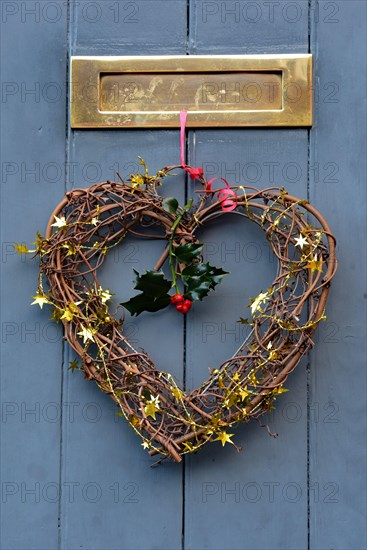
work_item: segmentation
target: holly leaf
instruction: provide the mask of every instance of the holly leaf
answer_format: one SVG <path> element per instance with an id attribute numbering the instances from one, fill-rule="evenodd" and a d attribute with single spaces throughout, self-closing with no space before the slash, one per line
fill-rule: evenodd
<path id="1" fill-rule="evenodd" d="M 185 294 L 190 300 L 195 301 L 202 301 L 209 293 L 211 289 L 208 281 L 201 281 L 199 280 L 195 281 L 191 280 L 191 284 L 187 286 L 187 291 Z"/>
<path id="2" fill-rule="evenodd" d="M 164 295 L 154 298 L 144 293 L 142 293 L 132 298 L 127 302 L 120 304 L 130 311 L 129 312 L 132 316 L 141 314 L 143 311 L 154 312 L 158 311 L 166 307 L 170 304 L 170 299 L 168 295 Z"/>
<path id="3" fill-rule="evenodd" d="M 163 271 L 147 271 L 145 274 L 141 275 L 135 270 L 134 271 L 136 276 L 135 289 L 143 292 L 135 296 L 128 301 L 120 304 L 129 311 L 131 315 L 138 315 L 144 311 L 155 312 L 166 307 L 170 304 L 170 297 L 168 292 L 171 288 L 171 282 L 165 279 Z"/>
<path id="4" fill-rule="evenodd" d="M 159 271 L 151 270 L 147 271 L 142 275 L 138 274 L 140 273 L 134 269 L 136 277 L 135 289 L 157 296 L 168 292 L 172 286 L 171 282 L 165 279 L 163 271 Z"/>
<path id="5" fill-rule="evenodd" d="M 179 204 L 176 198 L 172 197 L 168 197 L 163 200 L 162 205 L 163 209 L 168 212 L 174 215 L 175 214 L 176 214 Z"/>
<path id="6" fill-rule="evenodd" d="M 224 271 L 223 269 L 212 266 L 208 263 L 195 263 L 188 266 L 182 271 L 181 276 L 183 282 L 187 289 L 185 293 L 192 301 L 203 300 L 215 286 L 221 282 L 223 278 L 228 272 Z"/>
<path id="7" fill-rule="evenodd" d="M 204 245 L 199 243 L 195 244 L 191 243 L 189 244 L 185 244 L 177 246 L 174 250 L 174 253 L 179 263 L 191 264 L 192 261 L 197 259 L 201 256 Z"/>

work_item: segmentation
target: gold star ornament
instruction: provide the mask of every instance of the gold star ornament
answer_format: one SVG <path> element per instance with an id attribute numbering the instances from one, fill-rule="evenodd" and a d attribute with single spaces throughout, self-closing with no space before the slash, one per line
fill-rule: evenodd
<path id="1" fill-rule="evenodd" d="M 302 234 L 300 234 L 298 238 L 295 239 L 295 245 L 301 248 L 302 251 L 304 247 L 304 246 L 308 244 L 308 243 L 307 239 L 304 238 Z"/>
<path id="2" fill-rule="evenodd" d="M 42 310 L 44 304 L 49 304 L 51 303 L 48 299 L 46 295 L 41 293 L 39 293 L 36 295 L 31 297 L 35 300 L 30 304 L 33 305 L 39 305 Z"/>
<path id="3" fill-rule="evenodd" d="M 323 262 L 322 259 L 318 259 L 317 255 L 315 255 L 313 259 L 306 265 L 306 268 L 311 269 L 311 270 L 312 275 L 315 271 L 323 272 L 322 271 Z"/>
<path id="4" fill-rule="evenodd" d="M 94 332 L 93 330 L 89 328 L 82 325 L 81 326 L 81 331 L 76 334 L 82 338 L 83 338 L 83 342 L 84 344 L 88 342 L 88 340 L 94 342 L 94 335 L 93 337 Z"/>
<path id="5" fill-rule="evenodd" d="M 235 436 L 233 435 L 235 434 L 229 434 L 225 431 L 224 430 L 216 434 L 219 436 L 213 441 L 221 441 L 223 447 L 226 443 L 235 444 L 231 441 L 231 437 Z"/>
<path id="6" fill-rule="evenodd" d="M 67 225 L 66 221 L 65 216 L 61 216 L 61 217 L 54 216 L 55 220 L 55 223 L 51 225 L 53 226 L 51 227 L 55 227 L 58 229 L 60 229 L 66 227 Z"/>
<path id="7" fill-rule="evenodd" d="M 156 416 L 155 416 L 158 411 L 160 411 L 159 400 L 159 396 L 153 397 L 155 396 L 151 396 L 150 400 L 147 402 L 144 408 L 145 413 L 147 416 L 151 416 L 154 420 L 156 420 Z"/>

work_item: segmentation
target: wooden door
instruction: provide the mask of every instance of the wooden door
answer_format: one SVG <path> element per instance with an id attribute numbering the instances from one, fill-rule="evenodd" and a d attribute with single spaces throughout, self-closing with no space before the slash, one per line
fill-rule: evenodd
<path id="1" fill-rule="evenodd" d="M 366 549 L 365 472 L 365 424 L 366 417 L 365 326 L 365 90 L 361 80 L 365 69 L 365 2 L 356 0 L 319 1 L 145 0 L 17 1 L 1 3 L 2 159 L 2 357 L 1 382 L 2 546 L 3 550 L 150 549 Z M 246 182 L 261 188 L 273 183 L 286 188 L 290 193 L 310 200 L 327 218 L 338 239 L 339 268 L 327 308 L 328 319 L 317 334 L 317 346 L 288 380 L 289 392 L 278 400 L 278 408 L 265 419 L 278 438 L 274 439 L 255 423 L 241 427 L 235 437 L 243 452 L 215 443 L 178 465 L 169 462 L 156 468 L 127 424 L 117 416 L 112 402 L 80 374 L 67 370 L 72 354 L 46 312 L 29 306 L 36 289 L 37 264 L 15 254 L 13 242 L 31 242 L 37 229 L 43 231 L 51 212 L 67 190 L 114 177 L 117 168 L 123 176 L 135 170 L 139 153 L 153 171 L 179 160 L 179 132 L 168 130 L 101 130 L 71 131 L 68 124 L 69 102 L 67 85 L 70 55 L 108 55 L 278 53 L 314 54 L 314 124 L 312 129 L 208 129 L 188 132 L 189 163 L 238 184 Z M 271 283 L 276 264 L 262 235 L 250 223 L 234 217 L 203 230 L 206 257 L 216 265 L 224 265 L 231 274 L 214 295 L 193 310 L 184 322 L 173 310 L 128 320 L 127 332 L 133 342 L 147 350 L 160 368 L 171 372 L 189 388 L 198 385 L 212 368 L 235 351 L 244 334 L 236 320 L 245 314 L 249 299 Z M 162 245 L 132 240 L 111 255 L 101 273 L 102 282 L 115 292 L 118 302 L 131 296 L 132 269 L 152 268 Z M 193 190 L 180 176 L 171 179 L 162 192 L 183 201 Z"/>

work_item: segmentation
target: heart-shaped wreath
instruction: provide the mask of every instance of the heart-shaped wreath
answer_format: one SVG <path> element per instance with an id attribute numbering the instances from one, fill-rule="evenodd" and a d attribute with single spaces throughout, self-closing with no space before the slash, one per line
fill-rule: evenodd
<path id="1" fill-rule="evenodd" d="M 151 177 L 142 159 L 144 170 L 125 181 L 99 183 L 89 188 L 71 190 L 53 212 L 44 238 L 38 233 L 35 250 L 31 251 L 24 245 L 15 245 L 19 253 L 34 252 L 41 258 L 38 291 L 33 304 L 53 306 L 52 319 L 63 322 L 66 339 L 79 356 L 85 377 L 96 381 L 100 389 L 111 396 L 130 425 L 143 439 L 142 445 L 153 455 L 159 453 L 180 462 L 183 454 L 197 451 L 207 442 L 219 440 L 222 444 L 233 443 L 230 429 L 239 422 L 258 417 L 270 409 L 277 396 L 285 391 L 283 384 L 300 359 L 313 345 L 312 337 L 320 320 L 325 319 L 325 306 L 331 281 L 336 271 L 335 239 L 322 215 L 305 200 L 299 200 L 280 188 L 257 189 L 245 186 L 227 187 L 218 191 L 212 189 L 213 180 L 207 181 L 201 168 L 191 168 L 184 164 L 164 168 Z M 110 249 L 117 246 L 129 233 L 144 238 L 160 238 L 167 241 L 166 247 L 153 269 L 141 275 L 136 272 L 136 289 L 141 292 L 122 305 L 134 315 L 173 306 L 187 314 L 193 302 L 201 301 L 227 273 L 202 261 L 203 245 L 198 242 L 194 231 L 207 222 L 233 209 L 262 227 L 278 261 L 278 272 L 271 286 L 252 300 L 250 320 L 239 320 L 251 325 L 250 336 L 235 354 L 215 369 L 200 387 L 187 392 L 180 388 L 171 374 L 158 370 L 148 355 L 135 349 L 123 334 L 123 318 L 113 318 L 107 304 L 113 294 L 101 287 L 96 273 Z M 182 168 L 203 185 L 198 203 L 194 208 L 191 201 L 182 208 L 174 198 L 163 199 L 157 191 L 164 178 L 176 168 Z M 167 280 L 161 268 L 167 259 L 171 269 L 172 281 Z M 72 361 L 71 369 L 79 368 L 78 361 Z"/>

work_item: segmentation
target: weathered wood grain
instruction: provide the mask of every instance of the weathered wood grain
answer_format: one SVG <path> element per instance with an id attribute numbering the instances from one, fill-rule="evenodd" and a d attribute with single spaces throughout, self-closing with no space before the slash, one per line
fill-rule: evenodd
<path id="1" fill-rule="evenodd" d="M 264 419 L 279 436 L 276 441 L 256 425 L 249 425 L 239 428 L 233 440 L 245 450 L 239 454 L 229 445 L 224 449 L 217 442 L 187 460 L 185 486 L 185 548 L 254 549 L 304 548 L 307 544 L 307 386 L 305 360 L 286 385 L 291 391 L 279 400 L 278 410 Z M 276 266 L 260 230 L 241 218 L 226 216 L 225 221 L 204 231 L 211 260 L 216 265 L 224 264 L 231 273 L 212 298 L 196 307 L 189 317 L 186 341 L 186 377 L 189 387 L 194 386 L 204 379 L 208 371 L 233 354 L 241 342 L 241 327 L 236 321 L 242 316 L 249 316 L 249 298 L 254 297 L 273 281 Z M 225 177 L 230 182 L 266 187 L 270 184 L 283 186 L 293 194 L 307 198 L 307 162 L 308 136 L 306 130 L 266 130 L 198 131 L 192 134 L 192 153 L 195 165 L 205 165 L 211 176 Z M 299 20 L 291 25 L 281 11 L 274 11 L 274 22 L 266 14 L 266 3 L 258 2 L 247 8 L 248 20 L 258 11 L 259 20 L 250 23 L 243 15 L 246 11 L 246 3 L 213 2 L 209 3 L 193 2 L 191 6 L 190 52 L 197 54 L 216 52 L 241 53 L 308 52 L 308 6 L 301 2 Z M 297 529 L 288 529 L 291 523 L 297 523 Z"/>
<path id="2" fill-rule="evenodd" d="M 38 306 L 31 306 L 31 296 L 37 293 L 37 263 L 18 256 L 12 246 L 16 241 L 29 244 L 33 241 L 37 230 L 43 231 L 47 221 L 46 217 L 63 194 L 64 186 L 65 139 L 66 11 L 62 8 L 56 21 L 52 23 L 48 20 L 56 16 L 51 12 L 42 12 L 42 3 L 38 6 L 25 3 L 10 2 L 2 5 L 1 44 L 1 82 L 2 86 L 1 121 L 1 234 L 2 256 L 1 305 L 2 344 L 1 389 L 2 414 L 1 423 L 1 473 L 2 505 L 1 546 L 7 549 L 33 548 L 49 550 L 58 548 L 60 437 L 60 408 L 61 374 L 63 367 L 61 329 L 53 326 L 45 310 L 40 311 Z M 49 63 L 44 63 L 46 51 Z"/>
<path id="3" fill-rule="evenodd" d="M 82 415 L 75 423 L 63 422 L 63 479 L 76 479 L 82 488 L 93 483 L 101 498 L 92 503 L 79 490 L 74 503 L 70 504 L 66 495 L 62 503 L 62 548 L 114 549 L 118 547 L 127 549 L 156 548 L 180 548 L 182 527 L 182 466 L 169 464 L 162 468 L 148 468 L 154 462 L 143 449 L 140 441 L 123 419 L 116 417 L 117 409 L 107 396 L 102 395 L 96 386 L 86 384 L 82 376 L 67 374 L 64 380 L 64 399 L 80 402 L 83 408 L 102 412 L 96 423 L 85 421 Z M 78 5 L 78 15 L 71 30 L 72 54 L 141 54 L 177 52 L 186 53 L 186 2 L 142 1 L 134 2 L 138 22 L 126 21 L 113 26 L 108 19 L 101 20 L 95 30 L 80 16 L 83 4 Z M 69 151 L 71 161 L 77 163 L 78 174 L 69 187 L 88 186 L 93 182 L 105 179 L 116 179 L 116 169 L 125 177 L 138 170 L 138 154 L 144 157 L 151 172 L 179 161 L 179 136 L 177 131 L 112 131 L 74 131 L 70 136 Z M 154 315 L 148 313 L 136 318 L 126 318 L 126 330 L 134 345 L 147 351 L 162 369 L 172 372 L 181 381 L 183 377 L 183 319 L 174 311 L 164 311 Z M 100 273 L 102 284 L 116 294 L 115 305 L 133 295 L 133 267 L 141 272 L 152 268 L 163 250 L 164 243 L 128 239 L 110 255 Z M 182 176 L 169 178 L 162 192 L 184 201 L 185 180 Z M 124 3 L 119 3 L 122 14 Z"/>
<path id="4" fill-rule="evenodd" d="M 315 71 L 317 76 L 315 124 L 311 132 L 311 166 L 314 174 L 310 181 L 311 200 L 328 218 L 337 238 L 339 269 L 332 288 L 327 310 L 328 321 L 312 354 L 310 384 L 310 548 L 366 549 L 366 332 L 366 243 L 366 127 L 365 123 L 366 95 L 362 80 L 366 65 L 366 3 L 357 1 L 328 3 L 323 1 L 314 9 L 312 45 L 315 55 Z"/>
<path id="5" fill-rule="evenodd" d="M 2 167 L 1 191 L 2 269 L 1 468 L 2 514 L 1 545 L 5 550 L 76 549 L 258 549 L 363 550 L 366 546 L 365 474 L 366 430 L 365 325 L 366 321 L 365 258 L 365 88 L 361 83 L 365 65 L 365 2 L 347 1 L 246 2 L 234 0 L 104 0 L 79 2 L 3 2 L 1 7 Z M 203 167 L 208 175 L 261 187 L 273 184 L 310 199 L 327 218 L 338 239 L 339 270 L 328 301 L 327 321 L 318 331 L 315 350 L 298 367 L 285 386 L 291 391 L 278 399 L 277 410 L 262 419 L 279 438 L 273 439 L 255 423 L 239 427 L 233 439 L 244 451 L 213 443 L 181 465 L 168 463 L 153 469 L 148 466 L 153 462 L 107 396 L 67 367 L 74 357 L 45 312 L 29 305 L 36 290 L 37 265 L 28 258 L 23 263 L 10 246 L 16 241 L 31 242 L 37 229 L 43 230 L 50 212 L 66 190 L 113 178 L 117 169 L 125 177 L 138 168 L 137 155 L 142 154 L 152 172 L 179 159 L 179 131 L 69 131 L 67 121 L 67 55 L 290 53 L 313 52 L 315 67 L 315 119 L 312 131 L 293 129 L 202 130 L 188 133 L 189 163 Z M 160 368 L 171 372 L 192 389 L 239 346 L 246 331 L 236 320 L 249 314 L 248 301 L 271 283 L 277 265 L 259 228 L 232 213 L 200 231 L 207 260 L 232 272 L 213 295 L 193 308 L 185 321 L 173 310 L 126 320 L 126 332 L 135 346 L 145 348 Z M 133 270 L 151 268 L 162 250 L 161 244 L 129 238 L 109 256 L 100 273 L 101 283 L 115 293 L 113 305 L 132 296 Z M 161 192 L 183 202 L 194 190 L 181 174 L 168 180 Z"/>
<path id="6" fill-rule="evenodd" d="M 259 548 L 302 548 L 307 542 L 307 519 L 306 372 L 304 360 L 286 384 L 290 391 L 284 396 L 279 397 L 277 410 L 263 419 L 279 437 L 275 440 L 255 423 L 239 427 L 233 440 L 244 450 L 239 455 L 229 444 L 223 449 L 220 443 L 213 443 L 187 461 L 185 502 L 186 508 L 186 548 Z M 237 321 L 250 315 L 249 300 L 270 286 L 276 271 L 276 264 L 265 238 L 260 229 L 249 221 L 227 213 L 222 223 L 214 222 L 201 232 L 207 245 L 206 257 L 215 265 L 222 265 L 230 273 L 215 293 L 202 304 L 195 305 L 187 323 L 187 384 L 191 389 L 207 377 L 209 367 L 214 368 L 236 351 L 247 333 Z M 219 175 L 231 181 L 265 187 L 272 183 L 279 184 L 282 172 L 292 163 L 299 168 L 299 182 L 281 182 L 293 194 L 303 197 L 307 196 L 307 130 L 268 130 L 228 132 L 218 131 L 196 131 L 195 154 L 195 165 L 219 163 Z M 248 177 L 260 180 L 251 183 L 237 174 L 247 171 Z M 227 527 L 219 530 L 214 528 L 219 516 Z M 269 162 L 275 169 L 273 181 L 269 182 Z M 297 522 L 298 530 L 288 530 L 289 522 Z"/>

